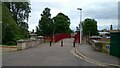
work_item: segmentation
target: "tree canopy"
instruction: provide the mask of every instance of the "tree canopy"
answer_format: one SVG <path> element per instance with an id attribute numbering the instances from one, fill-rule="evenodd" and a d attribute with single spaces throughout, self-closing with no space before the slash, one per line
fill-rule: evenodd
<path id="1" fill-rule="evenodd" d="M 28 24 L 24 21 L 28 18 L 24 18 L 26 19 L 22 20 L 21 21 L 22 17 L 24 17 L 24 15 L 20 18 L 19 16 L 15 17 L 14 15 L 16 14 L 13 12 L 12 13 L 12 8 L 11 8 L 13 5 L 15 11 L 17 8 L 15 10 L 15 5 L 17 5 L 17 4 L 20 6 L 21 5 L 23 5 L 23 3 L 19 2 L 16 4 L 16 3 L 12 2 L 3 2 L 2 5 L 2 44 L 6 44 L 4 45 L 8 44 L 6 45 L 11 45 L 16 43 L 16 40 L 21 39 L 28 38 L 29 37 L 28 26 Z M 27 12 L 25 11 L 23 12 L 22 10 L 18 12 L 22 14 L 23 13 L 23 14 Z M 20 9 L 24 8 L 23 7 L 19 7 L 19 10 Z M 18 25 L 17 21 L 20 21 Z M 14 3 L 14 5 L 12 4 L 10 3 Z M 25 5 L 28 6 L 29 8 L 29 5 Z M 18 3 L 20 3 L 20 4 L 18 4 Z M 28 14 L 29 16 L 29 13 Z"/>
<path id="2" fill-rule="evenodd" d="M 111 24 L 110 26 L 110 30 L 113 30 L 113 26 Z"/>
<path id="3" fill-rule="evenodd" d="M 83 34 L 86 35 L 90 35 L 90 36 L 94 35 L 98 35 L 99 34 L 97 28 L 97 21 L 93 20 L 95 19 L 90 19 L 88 18 L 84 20 L 83 23 Z"/>
<path id="4" fill-rule="evenodd" d="M 70 20 L 68 16 L 63 14 L 64 13 L 58 13 L 58 15 L 53 18 L 54 28 L 53 26 L 55 34 L 60 33 L 71 33 L 70 24 Z"/>
<path id="5" fill-rule="evenodd" d="M 51 17 L 50 10 L 49 8 L 45 8 L 42 13 L 41 15 L 41 19 L 40 19 L 37 27 L 36 28 L 36 33 L 39 35 L 48 35 L 52 34 L 52 21 Z"/>
<path id="6" fill-rule="evenodd" d="M 28 22 L 29 14 L 31 11 L 31 9 L 29 5 L 31 4 L 28 2 L 5 2 L 2 4 L 6 5 L 6 6 L 12 14 L 13 19 L 16 21 L 17 25 L 18 25 L 22 24 L 20 23 L 26 20 L 26 22 L 27 20 Z"/>
<path id="7" fill-rule="evenodd" d="M 50 9 L 49 8 L 45 8 L 42 13 L 41 15 L 41 19 L 40 19 L 37 27 L 36 28 L 36 33 L 39 35 L 47 36 L 45 35 L 49 36 L 53 34 L 54 31 L 54 34 L 61 33 L 71 33 L 72 32 L 70 28 L 69 29 L 70 24 L 70 20 L 67 15 L 65 15 L 62 13 L 58 13 L 58 15 L 52 18 L 51 19 Z"/>

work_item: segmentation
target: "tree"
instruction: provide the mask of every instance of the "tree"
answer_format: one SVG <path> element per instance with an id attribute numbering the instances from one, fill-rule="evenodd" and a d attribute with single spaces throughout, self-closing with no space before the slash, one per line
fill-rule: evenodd
<path id="1" fill-rule="evenodd" d="M 78 25 L 77 27 L 76 25 L 76 32 L 80 32 Z"/>
<path id="2" fill-rule="evenodd" d="M 61 33 L 71 33 L 72 31 L 69 26 L 70 26 L 70 19 L 67 17 L 69 16 L 67 16 L 62 13 L 60 13 L 56 16 L 51 19 L 50 9 L 49 8 L 45 8 L 42 13 L 41 16 L 41 20 L 40 18 L 39 23 L 37 27 L 36 28 L 36 34 L 38 35 L 42 35 L 47 36 L 45 35 L 49 36 L 53 35 L 53 33 L 54 31 L 54 34 Z"/>
<path id="3" fill-rule="evenodd" d="M 36 32 L 38 35 L 42 35 L 46 36 L 47 35 L 51 35 L 52 33 L 52 23 L 53 25 L 51 17 L 50 10 L 49 8 L 45 8 L 42 13 L 41 15 L 41 19 L 39 21 L 38 27 L 36 27 Z"/>
<path id="4" fill-rule="evenodd" d="M 25 22 L 24 21 L 26 18 L 25 19 L 20 21 L 19 25 L 17 24 L 14 15 L 13 17 L 14 13 L 12 11 L 11 6 L 10 7 L 11 2 L 3 2 L 2 5 L 2 44 L 6 44 L 9 45 L 17 43 L 16 42 L 16 40 L 21 39 L 28 38 L 29 36 L 28 28 L 28 24 Z M 20 20 L 21 19 L 18 15 L 16 19 Z M 24 13 L 25 11 L 20 10 L 22 11 L 19 13 Z M 16 2 L 15 4 L 12 8 L 15 8 Z M 21 8 L 22 9 L 23 7 L 19 7 L 19 10 Z M 17 5 L 19 3 L 18 1 Z M 15 10 L 18 8 L 14 9 Z M 24 15 L 23 16 L 24 18 Z"/>
<path id="5" fill-rule="evenodd" d="M 24 22 L 27 21 L 28 23 L 29 13 L 31 12 L 31 9 L 29 5 L 31 4 L 29 2 L 3 2 L 4 5 L 6 5 L 6 7 L 9 9 L 10 12 L 12 13 L 12 16 L 14 20 L 15 20 L 17 25 L 20 26 L 22 24 L 22 22 Z M 24 23 L 23 24 L 24 24 Z"/>
<path id="6" fill-rule="evenodd" d="M 111 24 L 110 26 L 110 30 L 113 30 L 113 26 Z"/>
<path id="7" fill-rule="evenodd" d="M 2 5 L 2 43 L 5 44 L 13 44 L 15 40 L 17 33 L 17 29 L 18 29 L 16 24 L 12 17 L 12 16 L 8 9 L 5 5 Z"/>
<path id="8" fill-rule="evenodd" d="M 97 28 L 97 21 L 93 20 L 95 19 L 90 19 L 88 18 L 84 20 L 83 23 L 83 34 L 86 35 L 90 35 L 90 36 L 94 35 L 98 35 L 99 34 Z"/>
<path id="9" fill-rule="evenodd" d="M 24 30 L 28 30 L 29 27 L 27 23 L 25 22 L 21 22 L 19 26 L 20 28 Z"/>
<path id="10" fill-rule="evenodd" d="M 34 33 L 34 29 L 33 28 L 31 33 Z"/>
<path id="11" fill-rule="evenodd" d="M 69 26 L 70 26 L 70 19 L 67 17 L 69 16 L 67 16 L 62 13 L 58 13 L 58 15 L 53 18 L 54 23 L 54 27 L 52 28 L 54 28 L 54 32 L 55 34 L 60 33 L 71 33 L 72 31 Z"/>
<path id="12" fill-rule="evenodd" d="M 40 35 L 41 35 L 40 31 L 38 27 L 39 26 L 36 26 L 36 30 L 35 34 Z"/>

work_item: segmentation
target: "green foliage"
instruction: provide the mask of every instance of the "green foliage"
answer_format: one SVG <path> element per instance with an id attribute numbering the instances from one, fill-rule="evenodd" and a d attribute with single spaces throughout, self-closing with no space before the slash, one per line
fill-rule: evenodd
<path id="1" fill-rule="evenodd" d="M 113 30 L 113 26 L 111 24 L 110 26 L 110 30 Z"/>
<path id="2" fill-rule="evenodd" d="M 53 25 L 51 17 L 50 10 L 49 8 L 45 8 L 43 11 L 43 13 L 41 15 L 41 19 L 39 21 L 38 27 L 36 27 L 36 33 L 39 35 L 46 35 L 44 36 L 52 34 L 52 23 Z"/>
<path id="3" fill-rule="evenodd" d="M 39 23 L 37 27 L 36 28 L 36 34 L 38 35 L 49 36 L 53 34 L 54 31 L 54 34 L 61 33 L 70 33 L 74 32 L 70 29 L 69 25 L 70 27 L 70 19 L 67 17 L 69 16 L 67 16 L 62 13 L 60 13 L 56 16 L 51 19 L 50 9 L 49 8 L 45 8 L 42 13 L 41 16 L 41 20 L 40 18 Z"/>
<path id="4" fill-rule="evenodd" d="M 11 13 L 9 8 L 8 7 L 10 6 L 6 6 L 10 4 L 11 3 L 5 2 L 3 3 L 2 4 L 2 44 L 7 45 L 9 45 L 16 44 L 16 40 L 21 39 L 28 38 L 29 37 L 28 28 L 28 24 L 25 22 L 21 22 L 20 25 L 18 25 L 13 17 L 13 13 Z"/>
<path id="5" fill-rule="evenodd" d="M 8 9 L 8 7 L 7 9 L 5 5 L 2 5 L 2 23 L 3 21 L 2 26 L 2 38 L 3 44 L 7 44 L 5 43 L 10 44 L 11 44 L 15 41 L 14 37 L 15 39 L 15 29 L 17 26 L 15 22 L 12 18 L 11 14 Z"/>
<path id="6" fill-rule="evenodd" d="M 19 26 L 20 28 L 24 30 L 28 30 L 28 28 L 29 28 L 27 23 L 25 22 L 21 22 Z"/>
<path id="7" fill-rule="evenodd" d="M 90 33 L 90 36 L 94 35 L 98 35 L 99 34 L 97 28 L 97 21 L 93 20 L 95 19 L 90 19 L 88 18 L 84 20 L 83 23 L 83 34 L 85 35 L 89 35 Z"/>
<path id="8" fill-rule="evenodd" d="M 76 31 L 77 33 L 81 31 L 80 30 L 78 26 L 76 26 Z"/>
<path id="9" fill-rule="evenodd" d="M 72 31 L 69 26 L 70 26 L 70 18 L 69 20 L 68 16 L 64 15 L 63 13 L 59 13 L 56 17 L 53 18 L 54 23 L 53 28 L 54 28 L 54 32 L 55 34 L 60 33 L 71 33 Z"/>
<path id="10" fill-rule="evenodd" d="M 26 20 L 28 21 L 29 13 L 31 12 L 31 8 L 28 6 L 30 5 L 29 2 L 3 2 L 4 6 L 5 4 L 6 6 L 12 14 L 13 19 L 14 19 L 19 27 L 21 25 L 21 21 L 22 22 Z"/>
<path id="11" fill-rule="evenodd" d="M 2 15 L 1 17 L 2 13 L 2 4 L 0 2 L 0 23 L 2 20 Z"/>

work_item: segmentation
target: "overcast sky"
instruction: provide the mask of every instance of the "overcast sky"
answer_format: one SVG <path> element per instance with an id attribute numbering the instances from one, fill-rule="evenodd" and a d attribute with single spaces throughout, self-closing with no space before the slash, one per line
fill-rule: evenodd
<path id="1" fill-rule="evenodd" d="M 117 28 L 118 22 L 118 4 L 119 0 L 99 0 L 101 1 L 97 0 L 30 0 L 31 6 L 31 10 L 32 8 L 31 12 L 28 24 L 29 24 L 29 30 L 32 31 L 32 29 L 35 29 L 35 26 L 38 26 L 39 19 L 41 18 L 40 14 L 43 12 L 44 8 L 46 8 L 47 7 L 51 9 L 51 17 L 53 17 L 57 15 L 57 14 L 61 12 L 68 16 L 70 19 L 71 23 L 70 28 L 73 30 L 75 30 L 79 23 L 80 19 L 80 11 L 76 9 L 78 8 L 82 8 L 82 21 L 87 18 L 95 19 L 97 22 L 98 27 L 99 31 L 100 29 L 104 29 L 107 28 L 108 30 L 111 24 L 115 27 L 113 28 Z"/>

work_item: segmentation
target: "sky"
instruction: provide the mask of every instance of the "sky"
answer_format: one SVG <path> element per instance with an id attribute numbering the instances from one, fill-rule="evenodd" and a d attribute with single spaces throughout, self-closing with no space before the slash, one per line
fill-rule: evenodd
<path id="1" fill-rule="evenodd" d="M 55 17 L 57 14 L 61 12 L 68 16 L 70 19 L 71 24 L 70 27 L 72 30 L 76 30 L 76 25 L 77 27 L 80 21 L 80 11 L 76 9 L 78 8 L 82 8 L 82 20 L 83 22 L 86 18 L 95 19 L 97 22 L 98 30 L 105 29 L 109 29 L 111 24 L 112 26 L 113 24 L 113 28 L 116 29 L 118 28 L 118 4 L 119 0 L 30 0 L 31 6 L 30 4 L 31 8 L 31 11 L 28 23 L 29 25 L 29 31 L 31 31 L 36 28 L 37 25 L 38 27 L 38 23 L 41 18 L 41 16 L 40 16 L 44 9 L 47 7 L 51 9 L 50 14 L 51 12 L 51 17 Z"/>

